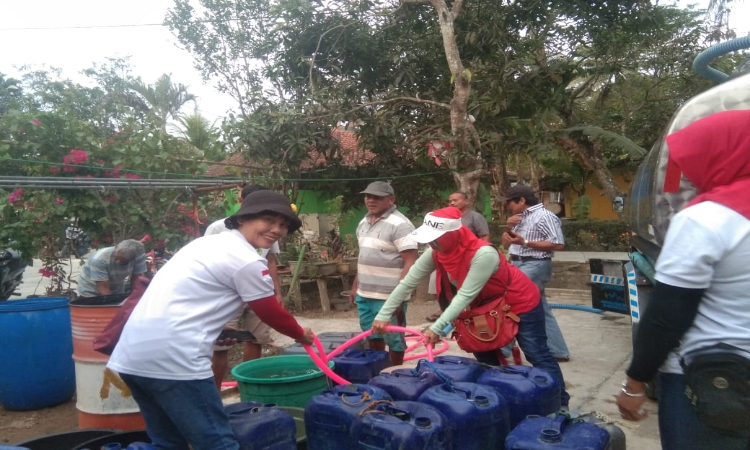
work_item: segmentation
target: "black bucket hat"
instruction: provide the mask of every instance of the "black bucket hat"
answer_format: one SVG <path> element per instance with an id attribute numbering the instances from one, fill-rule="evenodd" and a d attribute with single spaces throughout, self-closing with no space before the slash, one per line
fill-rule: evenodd
<path id="1" fill-rule="evenodd" d="M 298 230 L 302 226 L 302 222 L 293 210 L 287 197 L 281 194 L 268 190 L 262 190 L 253 192 L 243 199 L 240 209 L 234 214 L 225 220 L 232 222 L 237 228 L 237 217 L 249 217 L 259 216 L 266 213 L 271 213 L 280 215 L 288 219 L 289 223 L 288 232 L 292 233 Z"/>

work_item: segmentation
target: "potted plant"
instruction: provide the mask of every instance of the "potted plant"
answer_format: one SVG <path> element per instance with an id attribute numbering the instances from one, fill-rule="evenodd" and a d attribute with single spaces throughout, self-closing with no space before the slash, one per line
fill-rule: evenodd
<path id="1" fill-rule="evenodd" d="M 344 236 L 343 243 L 343 250 L 340 264 L 339 265 L 339 272 L 343 274 L 356 272 L 358 259 L 358 242 L 356 236 L 353 234 L 348 234 Z"/>

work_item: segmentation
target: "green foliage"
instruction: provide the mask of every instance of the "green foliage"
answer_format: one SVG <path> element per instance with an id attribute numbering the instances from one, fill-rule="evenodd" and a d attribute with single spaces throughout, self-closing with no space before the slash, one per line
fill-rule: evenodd
<path id="1" fill-rule="evenodd" d="M 629 251 L 630 236 L 631 236 L 629 224 L 627 222 L 619 220 L 610 221 L 592 220 L 565 220 L 562 222 L 565 241 L 565 251 L 591 251 L 624 252 Z"/>
<path id="2" fill-rule="evenodd" d="M 0 175 L 73 178 L 98 177 L 120 179 L 185 177 L 201 174 L 200 152 L 183 140 L 163 132 L 163 123 L 155 116 L 142 114 L 125 101 L 127 87 L 133 80 L 127 77 L 124 61 L 112 61 L 110 65 L 98 66 L 86 71 L 94 86 L 84 86 L 59 77 L 54 71 L 25 73 L 18 87 L 20 95 L 14 95 L 7 111 L 0 114 L 0 160 L 11 160 L 0 163 Z M 45 267 L 54 271 L 56 255 L 61 246 L 59 240 L 69 220 L 75 219 L 78 226 L 88 233 L 94 246 L 104 246 L 128 238 L 139 239 L 148 233 L 154 241 L 167 239 L 168 249 L 176 249 L 193 237 L 195 218 L 191 192 L 184 189 L 157 190 L 101 188 L 95 189 L 0 189 L 2 227 L 0 227 L 0 242 L 11 242 L 28 259 L 39 257 L 45 260 Z M 198 199 L 199 210 L 215 215 L 208 200 Z"/>
<path id="3" fill-rule="evenodd" d="M 588 219 L 590 212 L 592 203 L 591 198 L 587 195 L 582 195 L 573 201 L 572 207 L 572 211 L 575 218 L 579 220 L 584 220 Z"/>

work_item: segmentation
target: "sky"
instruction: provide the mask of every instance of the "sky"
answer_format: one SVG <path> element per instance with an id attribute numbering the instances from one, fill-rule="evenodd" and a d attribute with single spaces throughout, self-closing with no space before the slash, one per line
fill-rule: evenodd
<path id="1" fill-rule="evenodd" d="M 173 4 L 173 0 L 39 0 L 32 2 L 0 0 L 0 72 L 11 76 L 19 74 L 15 68 L 26 64 L 39 69 L 44 65 L 62 69 L 64 76 L 79 82 L 85 81 L 80 71 L 113 56 L 130 56 L 135 75 L 140 77 L 147 83 L 152 83 L 164 73 L 171 73 L 173 82 L 188 85 L 190 92 L 198 97 L 199 111 L 212 120 L 221 118 L 236 104 L 230 97 L 203 83 L 200 73 L 194 68 L 191 55 L 179 45 L 167 27 L 156 26 L 65 29 L 60 28 L 134 24 L 161 24 L 167 11 Z M 738 36 L 750 34 L 750 0 L 736 0 L 733 5 L 729 25 L 736 28 Z M 709 0 L 685 1 L 703 7 Z M 59 29 L 38 29 L 57 27 Z"/>

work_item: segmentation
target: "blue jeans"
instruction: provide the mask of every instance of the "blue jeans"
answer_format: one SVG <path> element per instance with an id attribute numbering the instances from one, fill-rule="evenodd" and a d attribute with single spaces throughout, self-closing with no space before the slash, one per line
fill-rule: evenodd
<path id="1" fill-rule="evenodd" d="M 559 382 L 561 390 L 561 405 L 568 406 L 570 397 L 565 388 L 565 381 L 560 366 L 548 347 L 545 326 L 545 314 L 541 302 L 528 313 L 519 314 L 520 321 L 516 339 L 527 360 L 535 367 L 546 371 Z M 497 351 L 474 353 L 477 360 L 482 363 L 498 366 L 499 362 Z"/>
<path id="2" fill-rule="evenodd" d="M 240 446 L 234 435 L 213 378 L 201 380 L 164 380 L 124 374 L 119 374 L 130 389 L 136 402 L 139 406 L 147 427 L 147 432 L 157 450 L 188 450 L 190 445 L 193 450 L 239 450 Z"/>
<path id="3" fill-rule="evenodd" d="M 557 358 L 569 357 L 570 353 L 556 319 L 552 313 L 552 309 L 548 305 L 545 293 L 545 286 L 551 281 L 552 273 L 552 260 L 531 260 L 529 261 L 513 261 L 512 263 L 517 267 L 535 283 L 541 294 L 541 302 L 544 308 L 546 332 L 547 336 L 547 344 L 553 355 Z M 509 347 L 507 353 L 511 352 Z"/>
<path id="4" fill-rule="evenodd" d="M 684 375 L 676 374 L 659 372 L 658 377 L 659 427 L 662 450 L 712 450 L 716 449 L 727 450 L 746 450 L 750 448 L 750 436 L 718 430 L 704 425 L 697 419 L 692 406 L 685 393 Z"/>

